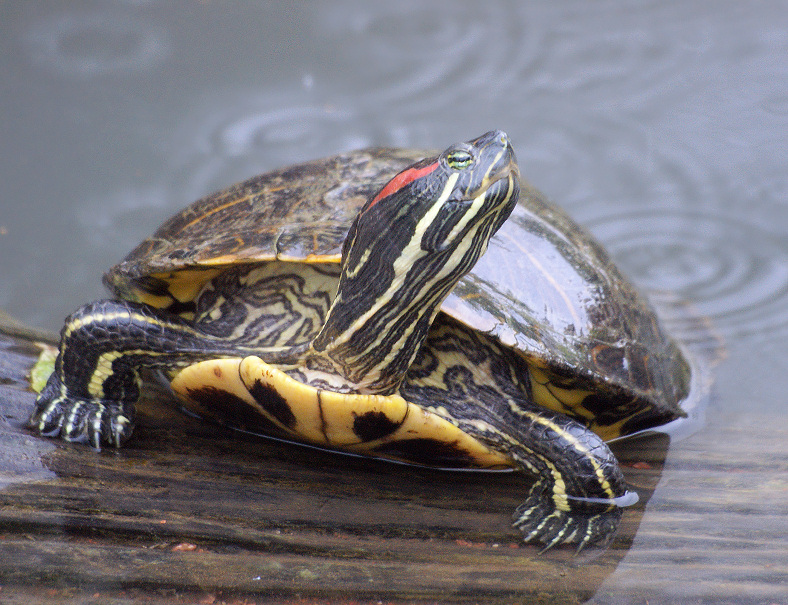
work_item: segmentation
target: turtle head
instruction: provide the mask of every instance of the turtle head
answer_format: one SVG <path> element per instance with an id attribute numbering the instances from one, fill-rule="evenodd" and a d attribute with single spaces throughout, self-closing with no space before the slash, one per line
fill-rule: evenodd
<path id="1" fill-rule="evenodd" d="M 492 131 L 470 142 L 453 145 L 438 156 L 424 159 L 398 174 L 362 207 L 350 230 L 343 249 L 343 264 L 351 270 L 359 266 L 372 250 L 377 252 L 382 264 L 412 254 L 439 252 L 458 243 L 475 224 L 495 215 L 505 220 L 516 202 L 519 173 L 513 151 L 504 132 Z"/>
<path id="2" fill-rule="evenodd" d="M 486 248 L 488 241 L 510 214 L 516 203 L 519 191 L 519 173 L 513 151 L 505 132 L 493 131 L 471 141 L 451 146 L 438 156 L 422 160 L 398 174 L 364 205 L 352 225 L 343 249 L 341 275 L 337 293 L 322 329 L 312 344 L 312 360 L 322 370 L 336 373 L 345 387 L 360 392 L 388 394 L 396 390 L 419 349 L 441 304 L 462 276 L 470 270 Z"/>

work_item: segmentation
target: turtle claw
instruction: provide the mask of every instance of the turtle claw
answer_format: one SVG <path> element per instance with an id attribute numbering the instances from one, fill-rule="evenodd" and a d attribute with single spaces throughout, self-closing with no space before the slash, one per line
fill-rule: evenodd
<path id="1" fill-rule="evenodd" d="M 55 437 L 60 434 L 65 412 L 66 399 L 61 395 L 61 390 L 57 385 L 58 381 L 51 377 L 41 392 L 36 401 L 36 406 L 27 423 L 28 428 L 45 437 Z"/>
<path id="2" fill-rule="evenodd" d="M 101 402 L 77 400 L 71 403 L 70 410 L 61 429 L 61 437 L 66 441 L 90 444 L 95 450 L 100 450 L 102 441 L 117 448 L 131 436 L 133 429 L 132 419 L 125 413 L 121 404 L 116 402 Z"/>
<path id="3" fill-rule="evenodd" d="M 64 425 L 61 431 L 61 437 L 68 442 L 87 443 L 95 449 L 100 451 L 102 436 L 108 437 L 105 418 L 107 410 L 103 404 L 80 400 L 72 401 L 69 412 L 65 419 Z"/>
<path id="4" fill-rule="evenodd" d="M 523 532 L 525 542 L 539 542 L 545 545 L 538 553 L 541 554 L 560 544 L 577 544 L 577 554 L 586 546 L 592 544 L 605 545 L 614 535 L 622 514 L 621 508 L 613 506 L 605 510 L 590 512 L 572 510 L 566 511 L 557 508 L 551 496 L 538 482 L 531 490 L 525 502 L 517 508 L 513 516 L 513 526 L 519 529 Z"/>
<path id="5" fill-rule="evenodd" d="M 90 444 L 95 450 L 100 450 L 103 441 L 117 448 L 130 437 L 133 431 L 133 407 L 124 406 L 122 402 L 89 400 L 69 397 L 66 390 L 57 377 L 53 375 L 37 399 L 35 409 L 28 422 L 28 427 L 41 436 L 50 437 L 60 436 L 65 441 Z"/>

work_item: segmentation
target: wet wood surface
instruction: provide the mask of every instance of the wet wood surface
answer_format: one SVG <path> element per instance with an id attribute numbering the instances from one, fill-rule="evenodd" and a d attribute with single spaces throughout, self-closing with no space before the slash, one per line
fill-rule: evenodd
<path id="1" fill-rule="evenodd" d="M 26 388 L 26 374 L 46 335 L 6 327 L 0 342 L 0 603 L 452 603 L 707 602 L 710 582 L 720 602 L 788 603 L 788 527 L 785 448 L 788 431 L 778 422 L 765 429 L 757 451 L 737 451 L 734 459 L 724 444 L 696 440 L 665 460 L 667 437 L 638 438 L 615 446 L 629 483 L 638 490 L 642 502 L 626 510 L 618 535 L 608 549 L 588 549 L 579 555 L 564 547 L 539 555 L 538 548 L 523 544 L 510 525 L 510 515 L 525 495 L 526 481 L 520 474 L 440 472 L 346 456 L 243 435 L 182 415 L 164 391 L 151 389 L 139 409 L 138 429 L 125 449 L 96 452 L 88 447 L 33 437 L 22 428 L 35 398 Z M 738 426 L 722 439 L 736 441 L 749 428 Z M 660 478 L 669 483 L 660 489 L 642 515 Z"/>

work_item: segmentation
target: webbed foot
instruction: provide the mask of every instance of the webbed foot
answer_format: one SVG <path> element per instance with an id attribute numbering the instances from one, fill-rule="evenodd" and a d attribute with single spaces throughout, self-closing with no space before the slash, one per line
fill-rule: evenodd
<path id="1" fill-rule="evenodd" d="M 41 436 L 52 437 L 60 436 L 64 440 L 72 442 L 86 443 L 99 450 L 102 442 L 118 447 L 131 436 L 134 426 L 134 406 L 128 403 L 113 401 L 101 401 L 69 396 L 67 389 L 54 372 L 37 399 L 35 409 L 28 421 L 28 427 Z"/>
<path id="2" fill-rule="evenodd" d="M 53 371 L 37 399 L 36 407 L 28 422 L 28 427 L 40 435 L 61 438 L 68 441 L 88 443 L 98 450 L 103 442 L 118 447 L 132 435 L 134 420 L 134 407 L 140 395 L 141 382 L 139 372 L 142 367 L 171 368 L 186 365 L 206 349 L 206 336 L 182 318 L 140 303 L 111 300 L 103 300 L 84 305 L 67 318 L 61 333 L 61 342 Z"/>
<path id="3" fill-rule="evenodd" d="M 568 506 L 559 506 L 553 499 L 551 491 L 538 482 L 532 488 L 525 502 L 517 508 L 513 516 L 513 526 L 522 531 L 526 542 L 538 542 L 545 545 L 540 553 L 560 544 L 577 544 L 578 554 L 585 546 L 594 544 L 603 546 L 608 543 L 615 533 L 622 515 L 622 506 L 627 506 L 637 501 L 637 494 L 627 491 L 624 496 L 612 501 L 605 501 L 594 499 L 568 499 Z"/>

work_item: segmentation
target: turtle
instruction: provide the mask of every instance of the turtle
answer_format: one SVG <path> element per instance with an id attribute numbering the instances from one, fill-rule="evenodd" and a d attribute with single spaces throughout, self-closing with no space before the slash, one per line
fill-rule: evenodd
<path id="1" fill-rule="evenodd" d="M 165 222 L 103 277 L 114 298 L 86 304 L 65 320 L 54 371 L 39 395 L 28 425 L 37 434 L 101 447 L 105 443 L 119 448 L 132 433 L 143 368 L 160 371 L 186 410 L 239 429 L 326 448 L 432 467 L 518 470 L 534 479 L 512 519 L 526 541 L 545 546 L 604 544 L 614 535 L 624 508 L 637 500 L 606 441 L 661 425 L 684 416 L 681 404 L 689 390 L 690 366 L 680 347 L 665 333 L 654 310 L 591 236 L 522 177 L 506 133 L 492 131 L 439 153 L 416 149 L 367 148 L 282 168 L 250 179 L 195 202 Z"/>

